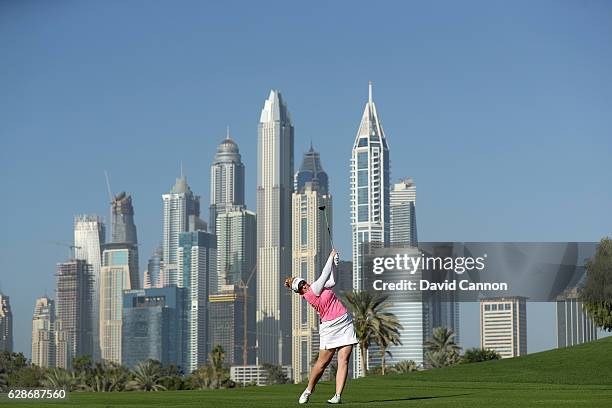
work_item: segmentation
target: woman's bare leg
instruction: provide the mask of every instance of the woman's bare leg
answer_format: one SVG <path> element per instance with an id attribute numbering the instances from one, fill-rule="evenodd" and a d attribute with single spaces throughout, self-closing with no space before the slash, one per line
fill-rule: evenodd
<path id="1" fill-rule="evenodd" d="M 336 394 L 341 395 L 345 385 L 347 377 L 348 371 L 348 367 L 349 361 L 353 346 L 351 345 L 347 345 L 342 347 L 338 348 L 338 366 L 336 376 Z"/>
<path id="2" fill-rule="evenodd" d="M 324 372 L 326 368 L 332 359 L 336 350 L 337 349 L 330 349 L 328 350 L 319 350 L 319 353 L 317 361 L 313 367 L 310 376 L 307 388 L 310 392 L 314 392 L 314 388 Z"/>

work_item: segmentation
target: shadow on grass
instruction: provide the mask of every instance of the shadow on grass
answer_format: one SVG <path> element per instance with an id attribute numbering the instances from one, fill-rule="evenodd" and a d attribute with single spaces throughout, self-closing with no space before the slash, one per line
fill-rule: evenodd
<path id="1" fill-rule="evenodd" d="M 353 404 L 363 404 L 379 402 L 387 402 L 406 401 L 427 400 L 432 399 L 447 398 L 471 395 L 473 395 L 469 393 L 465 393 L 461 394 L 448 395 L 434 396 L 411 397 L 401 398 L 379 399 L 373 400 L 356 402 L 350 402 Z"/>

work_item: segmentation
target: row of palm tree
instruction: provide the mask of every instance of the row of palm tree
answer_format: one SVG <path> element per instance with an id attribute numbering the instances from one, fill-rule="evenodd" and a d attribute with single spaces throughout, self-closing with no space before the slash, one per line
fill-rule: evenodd
<path id="1" fill-rule="evenodd" d="M 357 337 L 359 341 L 359 347 L 361 370 L 365 375 L 367 371 L 366 366 L 368 350 L 373 343 L 377 344 L 381 359 L 380 374 L 386 375 L 386 357 L 391 354 L 388 349 L 393 345 L 402 345 L 399 331 L 403 329 L 396 316 L 386 310 L 391 304 L 387 301 L 387 297 L 363 291 L 358 291 L 344 294 L 344 298 L 353 315 L 353 320 Z M 455 341 L 456 336 L 452 329 L 444 327 L 438 327 L 433 330 L 432 337 L 424 343 L 425 351 L 425 368 L 437 368 L 449 366 L 462 362 L 474 362 L 501 358 L 498 354 L 491 350 L 471 349 L 467 351 L 465 355 L 461 356 L 461 348 Z M 417 370 L 417 365 L 412 361 L 399 362 L 392 368 L 392 372 L 408 372 Z"/>
<path id="2" fill-rule="evenodd" d="M 225 364 L 225 352 L 221 346 L 217 345 L 208 356 L 208 364 L 199 368 L 189 375 L 185 376 L 177 366 L 171 365 L 162 367 L 160 361 L 148 360 L 139 363 L 130 370 L 118 364 L 106 361 L 93 363 L 91 356 L 81 356 L 74 359 L 70 370 L 59 368 L 42 368 L 28 363 L 22 353 L 0 352 L 0 392 L 11 386 L 60 388 L 73 391 L 109 392 L 118 391 L 159 391 L 169 389 L 200 389 L 233 387 L 234 383 L 229 379 L 229 370 Z"/>
<path id="3" fill-rule="evenodd" d="M 42 386 L 50 388 L 62 388 L 71 391 L 109 392 L 118 391 L 158 391 L 167 389 L 161 383 L 163 377 L 161 364 L 157 361 L 149 360 L 138 363 L 131 371 L 120 365 L 110 362 L 97 363 L 92 367 L 79 371 L 71 371 L 60 368 L 50 368 L 42 381 Z"/>

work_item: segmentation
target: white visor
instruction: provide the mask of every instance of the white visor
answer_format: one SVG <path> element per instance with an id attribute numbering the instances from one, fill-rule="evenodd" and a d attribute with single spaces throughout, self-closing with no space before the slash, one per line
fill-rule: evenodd
<path id="1" fill-rule="evenodd" d="M 298 293 L 298 288 L 301 281 L 305 281 L 303 278 L 297 277 L 293 279 L 291 287 L 294 292 Z"/>

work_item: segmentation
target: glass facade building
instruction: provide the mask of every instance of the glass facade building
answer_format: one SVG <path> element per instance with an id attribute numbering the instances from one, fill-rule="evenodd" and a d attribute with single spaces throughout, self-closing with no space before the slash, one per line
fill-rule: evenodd
<path id="1" fill-rule="evenodd" d="M 132 369 L 137 363 L 151 359 L 159 361 L 165 366 L 172 364 L 181 367 L 185 367 L 183 361 L 187 323 L 186 296 L 186 288 L 166 287 L 125 291 L 123 297 L 122 342 L 122 363 Z"/>

